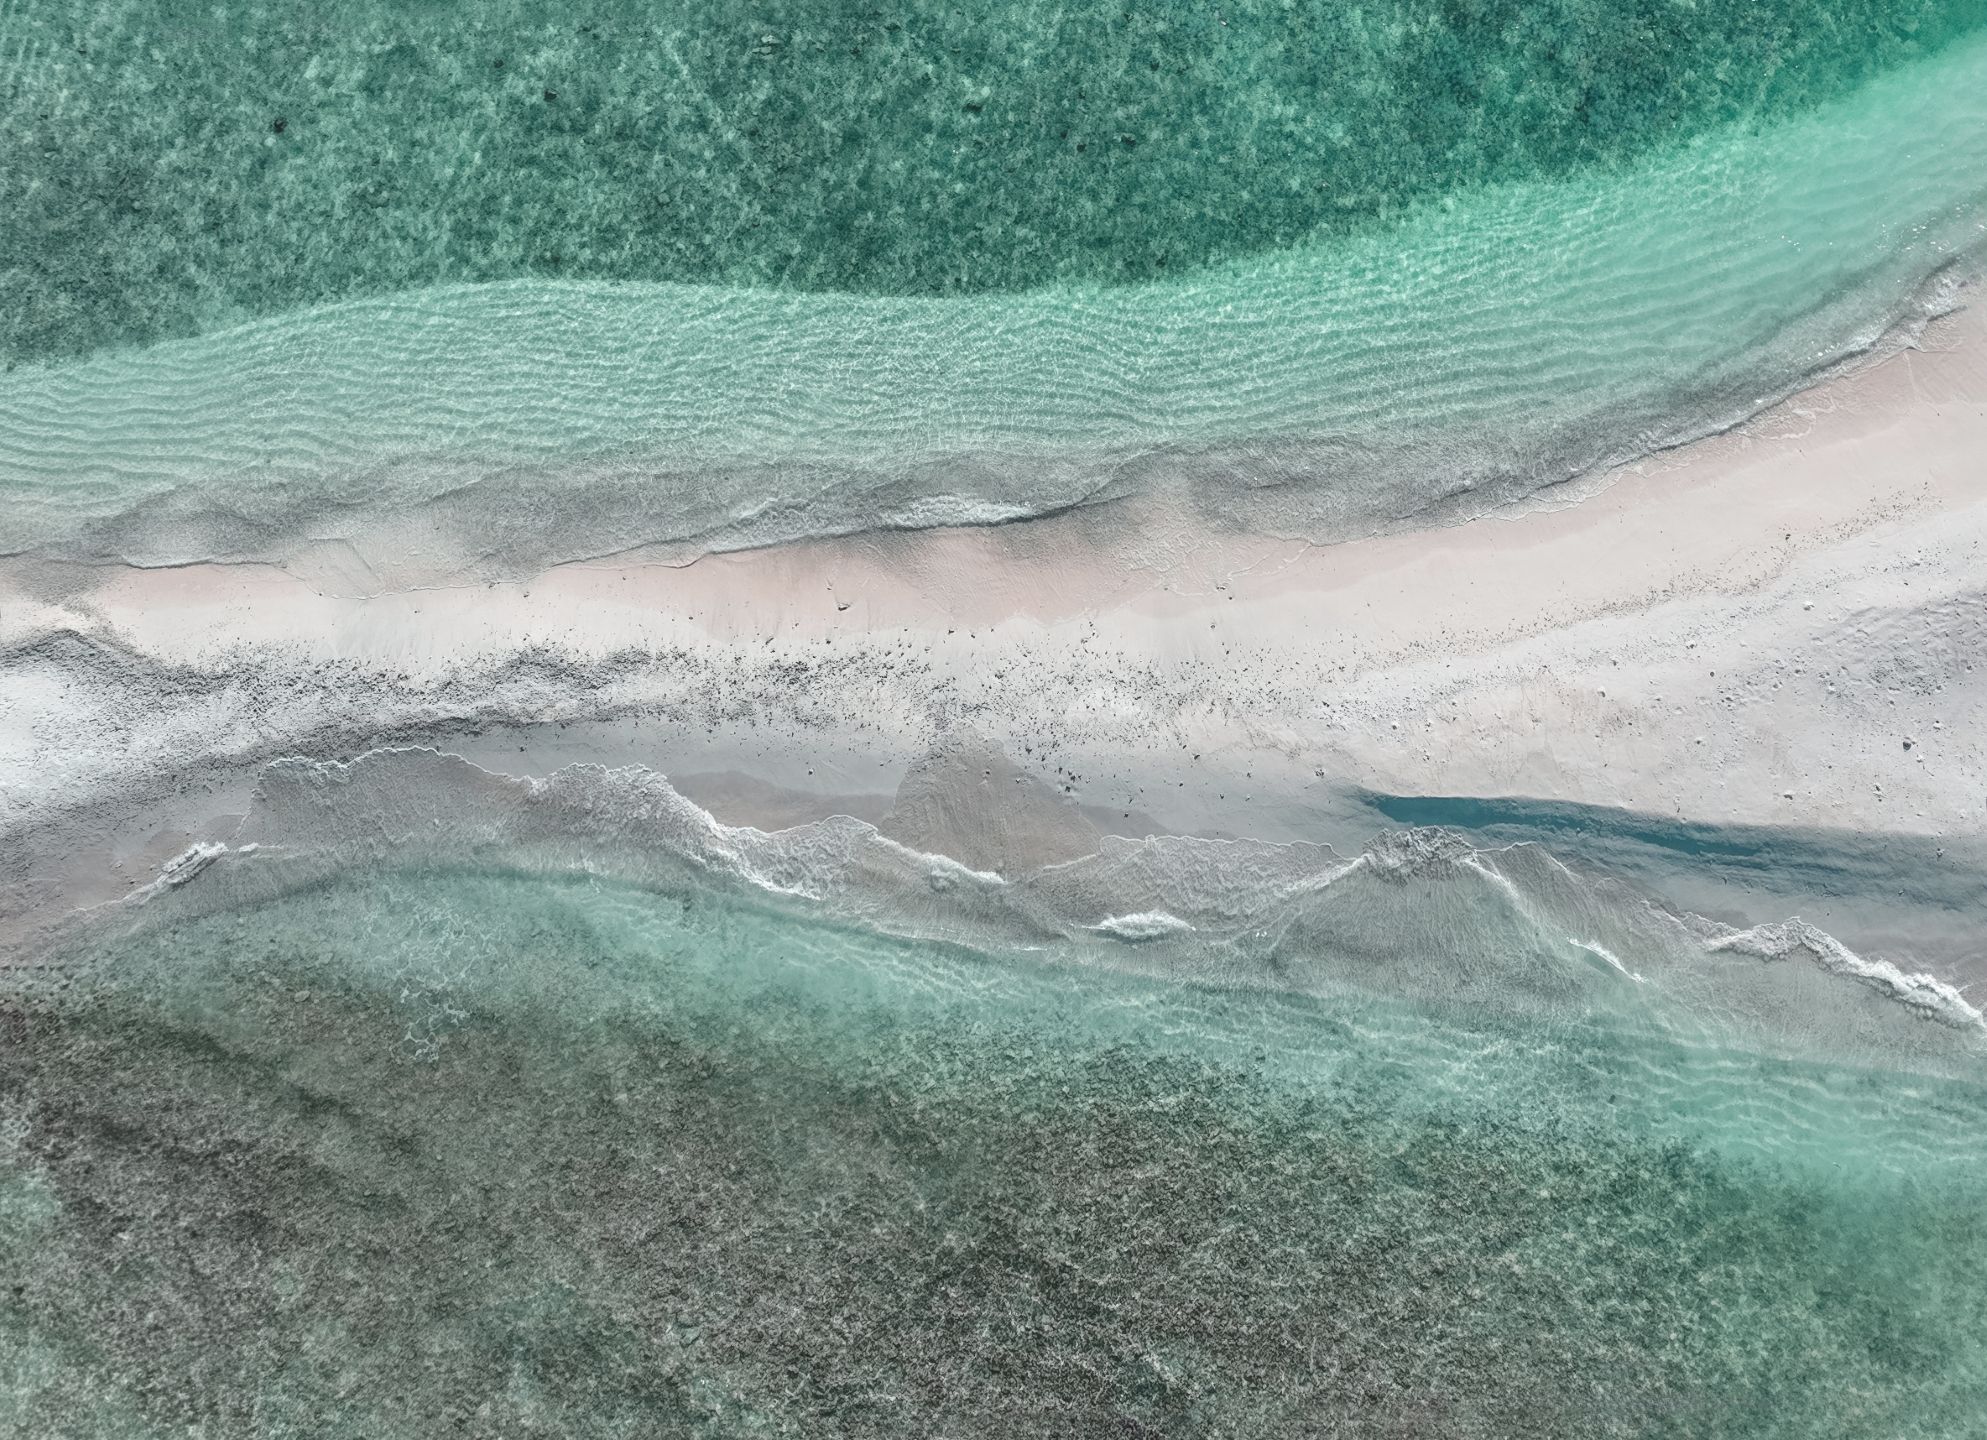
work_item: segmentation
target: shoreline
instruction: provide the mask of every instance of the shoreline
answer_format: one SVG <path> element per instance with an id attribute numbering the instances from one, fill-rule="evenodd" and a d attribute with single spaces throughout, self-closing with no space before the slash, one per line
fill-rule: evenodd
<path id="1" fill-rule="evenodd" d="M 1934 322 L 1918 344 L 1802 393 L 1728 433 L 1650 458 L 1542 503 L 1453 526 L 1331 545 L 1207 533 L 1153 501 L 1126 501 L 998 528 L 877 533 L 664 563 L 642 553 L 554 567 L 530 580 L 342 598 L 268 565 L 92 570 L 0 564 L 0 660 L 18 687 L 0 774 L 12 798 L 4 830 L 57 843 L 66 858 L 10 865 L 40 897 L 116 893 L 226 822 L 268 758 L 354 754 L 380 743 L 438 743 L 486 766 L 537 775 L 575 761 L 650 765 L 727 823 L 779 827 L 841 811 L 886 820 L 907 773 L 961 747 L 1005 768 L 999 801 L 937 766 L 930 848 L 1011 865 L 1109 834 L 1183 833 L 1346 844 L 1379 828 L 1351 794 L 1513 797 L 1720 825 L 1900 836 L 1970 846 L 1987 836 L 1987 677 L 1970 663 L 1987 524 L 1987 314 L 1977 306 Z"/>

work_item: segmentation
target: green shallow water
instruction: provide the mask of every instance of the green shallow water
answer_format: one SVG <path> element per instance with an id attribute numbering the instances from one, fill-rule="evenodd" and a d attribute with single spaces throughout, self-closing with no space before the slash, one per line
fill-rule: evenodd
<path id="1" fill-rule="evenodd" d="M 209 557 L 286 558 L 301 540 L 347 539 L 363 552 L 423 548 L 434 570 L 526 574 L 549 562 L 666 540 L 722 548 L 873 528 L 1008 520 L 1115 495 L 1170 491 L 1214 521 L 1325 540 L 1478 513 L 1583 472 L 1732 423 L 1951 298 L 1949 280 L 1978 264 L 1987 235 L 1987 43 L 1976 38 L 1769 126 L 1726 126 L 1613 167 L 1483 186 L 1384 226 L 1266 253 L 1163 284 L 935 298 L 541 279 L 427 289 L 297 312 L 177 342 L 12 374 L 0 389 L 0 482 L 10 501 L 4 547 L 164 564 Z"/>
<path id="2" fill-rule="evenodd" d="M 1983 22 L 1972 0 L 1447 0 L 1443 1 L 1240 0 L 1182 9 L 1075 3 L 872 10 L 801 0 L 699 5 L 689 21 L 625 0 L 443 4 L 11 0 L 0 12 L 0 279 L 0 351 L 12 359 L 68 357 L 355 295 L 519 276 L 661 280 L 932 295 L 1147 279 L 1396 217 L 1409 205 L 1487 183 L 1547 178 L 1614 164 L 1718 126 L 1769 121 L 1836 97 L 1885 69 L 1932 54 Z"/>
<path id="3" fill-rule="evenodd" d="M 63 984 L 12 979 L 2 1002 L 0 1401 L 11 1434 L 402 1435 L 993 1435 L 1972 1436 L 1987 1398 L 1987 1091 L 1979 1085 L 1681 1047 L 1652 1027 L 1501 1022 L 1491 1012 L 1348 998 L 1331 1002 L 1183 987 L 822 927 L 696 891 L 662 895 L 585 880 L 452 870 L 355 875 L 250 908 L 158 924 L 100 949 Z"/>

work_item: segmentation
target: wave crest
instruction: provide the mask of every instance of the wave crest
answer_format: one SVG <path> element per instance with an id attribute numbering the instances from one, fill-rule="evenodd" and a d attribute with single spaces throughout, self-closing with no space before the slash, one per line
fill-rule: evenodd
<path id="1" fill-rule="evenodd" d="M 291 758 L 267 766 L 252 808 L 227 845 L 210 847 L 125 901 L 90 913 L 84 927 L 148 925 L 180 915 L 254 904 L 333 875 L 370 868 L 457 866 L 592 876 L 659 890 L 716 891 L 804 918 L 998 953 L 1028 952 L 1177 982 L 1317 994 L 1376 993 L 1419 1002 L 1480 1006 L 1560 1024 L 1604 1021 L 1654 1027 L 1683 1040 L 1936 1067 L 1987 1055 L 1987 1019 L 1946 983 L 1859 955 L 1801 920 L 1739 929 L 1674 911 L 1621 881 L 1579 871 L 1534 843 L 1481 850 L 1457 833 L 1431 827 L 1388 832 L 1351 857 L 1317 845 L 1187 837 L 1105 838 L 1092 855 L 1003 876 L 897 842 L 867 822 L 841 815 L 775 832 L 722 824 L 650 769 L 574 765 L 540 778 L 505 776 L 429 748 L 393 748 L 341 762 Z"/>

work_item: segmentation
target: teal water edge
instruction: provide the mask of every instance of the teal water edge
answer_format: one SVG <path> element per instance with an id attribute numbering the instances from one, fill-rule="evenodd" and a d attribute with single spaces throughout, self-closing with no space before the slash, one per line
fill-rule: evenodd
<path id="1" fill-rule="evenodd" d="M 1805 108 L 1673 134 L 1611 162 L 1519 174 L 1416 200 L 1391 221 L 1321 232 L 1175 279 L 1112 288 L 1084 282 L 945 298 L 543 278 L 399 290 L 51 367 L 20 367 L 0 380 L 0 478 L 8 503 L 0 549 L 157 564 L 205 558 L 284 558 L 304 544 L 348 540 L 363 552 L 410 551 L 413 571 L 499 575 L 659 540 L 717 549 L 880 527 L 999 522 L 1134 493 L 1171 494 L 1211 521 L 1325 539 L 1476 514 L 1567 478 L 1726 426 L 1948 305 L 1987 241 L 1987 45 L 1973 35 Z"/>
<path id="2" fill-rule="evenodd" d="M 0 356 L 61 359 L 353 296 L 526 275 L 937 295 L 1153 278 L 1397 216 L 1407 205 L 1489 184 L 1606 167 L 1721 125 L 1764 123 L 1825 101 L 1982 26 L 1969 0 L 1550 0 L 1344 6 L 1307 0 L 1137 10 L 1110 3 L 868 9 L 802 0 L 706 4 L 681 17 L 627 0 L 437 4 L 15 0 L 0 11 L 0 210 Z"/>
<path id="3" fill-rule="evenodd" d="M 656 886 L 501 866 L 367 865 L 241 904 L 178 905 L 253 856 L 217 860 L 125 932 L 83 943 L 60 968 L 7 972 L 0 1004 L 0 1400 L 14 1435 L 486 1436 L 1300 1435 L 1958 1437 L 1974 1435 L 1987 1385 L 1987 1077 L 1786 1059 L 1684 1039 L 1609 1001 L 1576 1016 L 1394 994 L 1384 966 L 1511 982 L 1556 963 L 1509 927 L 1406 926 L 1370 983 L 1334 994 L 1185 984 L 1068 961 L 1055 947 L 982 951 L 805 919 L 707 880 Z M 1291 968 L 1363 962 L 1317 929 L 1284 943 Z M 1396 920 L 1440 890 L 1403 878 Z M 1638 984 L 1589 955 L 1595 982 Z"/>

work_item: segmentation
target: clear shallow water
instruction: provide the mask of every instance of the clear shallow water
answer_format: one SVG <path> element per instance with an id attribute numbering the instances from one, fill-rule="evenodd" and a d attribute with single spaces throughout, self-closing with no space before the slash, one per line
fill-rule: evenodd
<path id="1" fill-rule="evenodd" d="M 1388 995 L 1386 981 L 1331 996 L 1181 985 L 1033 956 L 900 940 L 780 913 L 710 883 L 659 889 L 508 869 L 377 865 L 239 906 L 174 908 L 234 862 L 223 861 L 158 907 L 136 934 L 96 940 L 61 973 L 11 977 L 1 1008 L 3 1388 L 20 1433 L 396 1434 L 1252 1434 L 1969 1436 L 1987 1391 L 1987 1181 L 1983 1078 L 1784 1060 L 1668 1035 L 1624 1009 L 1558 1017 Z M 1449 954 L 1419 954 L 1405 926 L 1393 962 L 1521 975 L 1541 963 L 1505 930 L 1448 931 Z"/>
<path id="2" fill-rule="evenodd" d="M 0 388 L 0 461 L 9 503 L 5 548 L 159 564 L 215 556 L 285 557 L 307 542 L 343 539 L 423 574 L 522 574 L 550 561 L 662 540 L 715 549 L 866 528 L 1013 519 L 1123 494 L 1161 492 L 1216 522 L 1326 539 L 1477 513 L 1583 472 L 1724 426 L 1949 302 L 1987 236 L 1987 48 L 1974 36 L 1820 98 L 1629 147 L 1605 164 L 1533 167 L 1406 204 L 1392 221 L 1318 232 L 1180 278 L 1117 288 L 1082 282 L 951 298 L 526 277 L 494 285 L 417 287 L 56 367 L 15 369 Z"/>
<path id="3" fill-rule="evenodd" d="M 801 0 L 703 5 L 683 18 L 624 0 L 409 6 L 361 0 L 318 6 L 53 0 L 0 11 L 0 251 L 9 303 L 0 314 L 0 353 L 14 359 L 66 358 L 361 294 L 527 275 L 926 294 L 1022 289 L 1051 282 L 1147 280 L 1395 217 L 1410 203 L 1483 185 L 1607 167 L 1721 125 L 1769 121 L 1831 99 L 1885 69 L 1935 53 L 1982 23 L 1968 0 L 1730 0 L 1338 5 L 1292 0 L 1149 11 L 1103 3 L 1006 5 L 996 13 L 920 4 L 886 13 Z"/>

